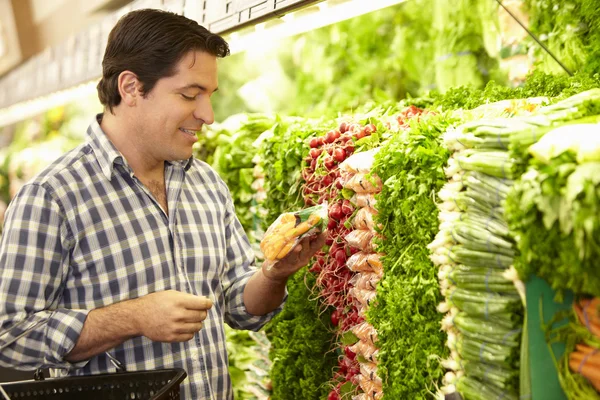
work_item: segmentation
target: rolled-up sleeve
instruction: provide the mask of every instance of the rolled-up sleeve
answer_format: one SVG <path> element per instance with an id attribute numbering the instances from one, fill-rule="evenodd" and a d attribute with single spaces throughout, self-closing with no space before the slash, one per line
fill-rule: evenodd
<path id="1" fill-rule="evenodd" d="M 86 361 L 73 364 L 63 359 L 75 346 L 88 313 L 86 310 L 70 310 L 58 308 L 68 271 L 69 259 L 69 247 L 73 240 L 59 202 L 53 198 L 51 191 L 39 184 L 30 184 L 23 187 L 11 203 L 6 214 L 0 249 L 0 365 L 20 369 L 31 369 L 43 367 L 71 369 L 85 365 Z"/>
<path id="2" fill-rule="evenodd" d="M 222 281 L 225 295 L 226 308 L 225 313 L 225 320 L 233 328 L 256 331 L 260 329 L 278 313 L 282 310 L 287 298 L 287 291 L 281 305 L 270 313 L 261 316 L 251 315 L 247 310 L 243 298 L 245 286 L 257 269 L 254 265 L 255 256 L 244 230 L 235 214 L 234 206 L 229 195 L 228 197 L 226 219 L 227 253 L 226 251 L 227 263 Z"/>

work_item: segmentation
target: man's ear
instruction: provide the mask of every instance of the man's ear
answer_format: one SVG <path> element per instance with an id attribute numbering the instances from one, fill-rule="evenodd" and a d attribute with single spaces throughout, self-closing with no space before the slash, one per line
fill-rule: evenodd
<path id="1" fill-rule="evenodd" d="M 130 71 L 125 70 L 121 73 L 118 78 L 118 89 L 123 103 L 129 106 L 135 106 L 137 101 L 141 96 L 141 85 L 137 77 L 137 75 Z"/>

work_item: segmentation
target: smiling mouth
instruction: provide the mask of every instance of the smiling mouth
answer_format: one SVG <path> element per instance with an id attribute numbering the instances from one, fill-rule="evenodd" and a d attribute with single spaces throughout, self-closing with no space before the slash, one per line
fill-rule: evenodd
<path id="1" fill-rule="evenodd" d="M 196 136 L 196 132 L 198 131 L 194 130 L 187 129 L 181 128 L 179 128 L 179 130 L 187 134 L 194 136 Z"/>

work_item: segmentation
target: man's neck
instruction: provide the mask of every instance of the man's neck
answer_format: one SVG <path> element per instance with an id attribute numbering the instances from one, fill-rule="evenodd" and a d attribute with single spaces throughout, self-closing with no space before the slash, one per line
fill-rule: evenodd
<path id="1" fill-rule="evenodd" d="M 113 115 L 107 110 L 104 114 L 100 125 L 103 131 L 116 148 L 125 158 L 137 177 L 143 181 L 147 180 L 164 181 L 164 161 L 152 158 L 145 149 L 139 130 L 123 122 L 129 119 L 117 115 Z"/>

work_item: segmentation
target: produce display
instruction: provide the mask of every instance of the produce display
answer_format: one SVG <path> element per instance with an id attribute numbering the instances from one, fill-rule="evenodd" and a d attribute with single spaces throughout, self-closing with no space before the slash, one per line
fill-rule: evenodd
<path id="1" fill-rule="evenodd" d="M 598 28 L 600 24 L 600 4 L 594 0 L 524 0 L 530 16 L 530 27 L 544 42 L 553 53 L 572 71 L 582 70 L 591 73 L 600 73 L 600 32 Z M 539 47 L 533 48 L 538 61 L 538 66 L 543 71 L 549 73 L 563 73 L 561 67 L 546 53 Z"/>
<path id="2" fill-rule="evenodd" d="M 235 399 L 248 400 L 265 400 L 269 398 L 272 386 L 269 376 L 271 366 L 271 362 L 268 356 L 270 348 L 270 344 L 264 332 L 251 332 L 235 330 L 226 326 L 225 330 L 227 343 L 227 347 L 229 362 L 229 371 L 234 389 L 234 393 Z"/>
<path id="3" fill-rule="evenodd" d="M 519 398 L 519 355 L 523 322 L 522 304 L 515 285 L 507 274 L 516 254 L 514 243 L 504 217 L 504 204 L 508 193 L 513 184 L 514 172 L 513 163 L 508 152 L 508 137 L 502 133 L 502 124 L 497 120 L 484 118 L 462 124 L 445 132 L 443 137 L 446 147 L 453 152 L 445 172 L 449 180 L 439 192 L 439 231 L 435 239 L 428 247 L 432 252 L 431 259 L 439 268 L 440 288 L 446 300 L 437 307 L 439 311 L 446 314 L 441 327 L 447 334 L 447 344 L 452 356 L 442 363 L 450 371 L 445 375 L 442 393 L 460 392 L 466 399 Z M 528 111 L 535 106 L 523 103 L 522 107 Z M 495 110 L 492 103 L 491 112 L 481 112 L 486 116 Z M 501 121 L 510 126 L 511 120 Z M 511 113 L 517 111 L 513 105 Z"/>
<path id="4" fill-rule="evenodd" d="M 360 340 L 356 333 L 373 330 L 364 320 L 366 310 L 375 296 L 375 285 L 380 276 L 375 275 L 365 275 L 370 264 L 365 262 L 353 263 L 352 260 L 369 257 L 373 250 L 371 240 L 374 234 L 373 227 L 366 222 L 373 219 L 366 209 L 361 208 L 350 200 L 360 196 L 371 196 L 381 189 L 381 181 L 376 177 L 368 176 L 370 165 L 368 152 L 353 154 L 363 149 L 360 145 L 361 139 L 366 138 L 364 142 L 376 142 L 378 129 L 375 124 L 342 121 L 337 129 L 330 130 L 324 136 L 312 138 L 309 144 L 311 148 L 303 173 L 305 180 L 303 192 L 306 204 L 317 202 L 330 205 L 328 211 L 330 219 L 327 228 L 326 249 L 317 253 L 315 262 L 309 270 L 316 276 L 316 297 L 324 307 L 334 307 L 330 320 L 335 327 L 335 335 L 340 339 L 338 368 L 334 375 L 329 400 L 339 399 L 350 393 L 362 390 L 363 395 L 379 399 L 382 395 L 381 380 L 376 373 L 376 348 L 373 341 Z M 351 262 L 355 268 L 347 267 Z M 361 268 L 358 264 L 367 264 Z M 371 260 L 372 265 L 378 261 Z"/>
<path id="5" fill-rule="evenodd" d="M 542 139 L 529 148 L 529 167 L 517 182 L 514 191 L 509 197 L 508 217 L 512 229 L 518 237 L 518 244 L 521 255 L 516 266 L 522 276 L 532 273 L 547 280 L 554 289 L 569 289 L 577 293 L 600 296 L 600 274 L 597 267 L 599 252 L 598 240 L 599 218 L 598 209 L 599 171 L 598 167 L 599 153 L 600 91 L 596 89 L 585 92 L 547 108 L 541 119 L 533 121 L 536 125 L 520 132 L 524 138 L 538 137 Z M 511 138 L 517 137 L 518 131 Z"/>

